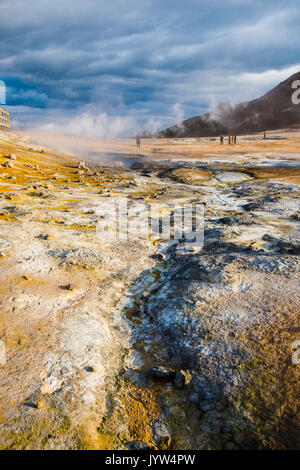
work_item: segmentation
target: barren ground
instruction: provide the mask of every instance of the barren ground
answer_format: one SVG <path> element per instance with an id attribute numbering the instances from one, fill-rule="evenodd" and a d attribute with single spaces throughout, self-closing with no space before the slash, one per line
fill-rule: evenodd
<path id="1" fill-rule="evenodd" d="M 135 448 L 184 449 L 299 449 L 299 365 L 292 363 L 293 343 L 300 339 L 299 316 L 299 231 L 300 133 L 284 131 L 270 134 L 265 142 L 258 136 L 245 137 L 234 147 L 208 139 L 142 140 L 142 147 L 137 150 L 134 141 L 89 141 L 69 136 L 61 137 L 29 133 L 30 141 L 21 133 L 0 133 L 0 339 L 5 346 L 6 362 L 0 365 L 0 449 L 118 449 Z M 185 204 L 203 204 L 205 219 L 204 246 L 191 247 L 188 241 L 168 241 L 156 233 L 147 239 L 116 241 L 96 233 L 97 221 L 109 216 L 110 202 L 126 196 L 133 211 L 146 202 L 156 207 L 163 205 L 165 218 L 174 207 Z M 88 162 L 78 166 L 79 158 Z"/>

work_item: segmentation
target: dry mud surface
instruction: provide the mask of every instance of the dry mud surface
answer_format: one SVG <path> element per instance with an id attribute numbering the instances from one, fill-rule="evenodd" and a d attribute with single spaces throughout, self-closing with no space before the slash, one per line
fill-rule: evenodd
<path id="1" fill-rule="evenodd" d="M 7 359 L 0 364 L 0 449 L 299 449 L 299 366 L 292 361 L 292 344 L 300 339 L 299 316 L 299 192 L 300 170 L 297 150 L 300 140 L 297 135 L 288 136 L 285 142 L 244 142 L 230 150 L 206 139 L 147 142 L 137 162 L 131 166 L 79 164 L 76 158 L 62 156 L 27 143 L 18 135 L 1 133 L 0 138 L 0 343 Z M 107 216 L 111 201 L 126 197 L 133 209 L 146 202 L 154 206 L 172 207 L 188 203 L 205 205 L 204 245 L 192 247 L 187 240 L 167 241 L 154 232 L 152 238 L 117 241 L 96 233 L 97 222 Z M 135 155 L 134 142 L 128 141 L 123 144 L 124 154 Z M 121 141 L 103 145 L 108 151 L 121 152 Z"/>

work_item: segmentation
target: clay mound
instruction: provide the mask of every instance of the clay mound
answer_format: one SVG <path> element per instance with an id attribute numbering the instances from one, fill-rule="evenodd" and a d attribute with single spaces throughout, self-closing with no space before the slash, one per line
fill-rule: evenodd
<path id="1" fill-rule="evenodd" d="M 240 135 L 278 129 L 289 128 L 295 126 L 300 125 L 300 105 L 293 104 L 292 99 L 292 95 L 296 91 L 292 86 L 293 82 L 300 79 L 300 72 L 298 72 L 261 97 L 248 102 L 241 103 L 235 106 L 227 103 L 222 104 L 213 112 L 194 117 L 183 121 L 180 125 L 176 125 L 160 132 L 159 137 L 202 137 L 217 136 L 222 134 L 227 135 Z"/>
<path id="2" fill-rule="evenodd" d="M 171 170 L 164 175 L 167 176 L 175 180 L 175 181 L 187 184 L 191 183 L 192 184 L 196 184 L 201 183 L 210 179 L 214 176 L 211 172 L 203 170 L 193 169 L 180 168 L 180 169 Z"/>

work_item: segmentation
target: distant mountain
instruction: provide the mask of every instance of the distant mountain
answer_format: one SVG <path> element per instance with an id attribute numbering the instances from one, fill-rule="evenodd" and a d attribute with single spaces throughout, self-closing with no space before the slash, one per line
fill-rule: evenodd
<path id="1" fill-rule="evenodd" d="M 159 133 L 159 137 L 199 137 L 225 135 L 239 135 L 260 132 L 300 125 L 300 104 L 296 105 L 292 103 L 292 95 L 296 90 L 292 88 L 292 83 L 296 80 L 300 80 L 300 72 L 298 72 L 261 97 L 248 102 L 235 105 L 225 103 L 219 106 L 215 111 L 185 120 L 180 124 L 169 128 Z"/>

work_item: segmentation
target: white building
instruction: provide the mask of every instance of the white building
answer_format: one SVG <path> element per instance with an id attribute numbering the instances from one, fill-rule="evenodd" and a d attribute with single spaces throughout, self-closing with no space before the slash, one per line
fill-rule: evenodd
<path id="1" fill-rule="evenodd" d="M 9 129 L 10 127 L 10 121 L 9 112 L 2 108 L 0 108 L 0 129 Z"/>

